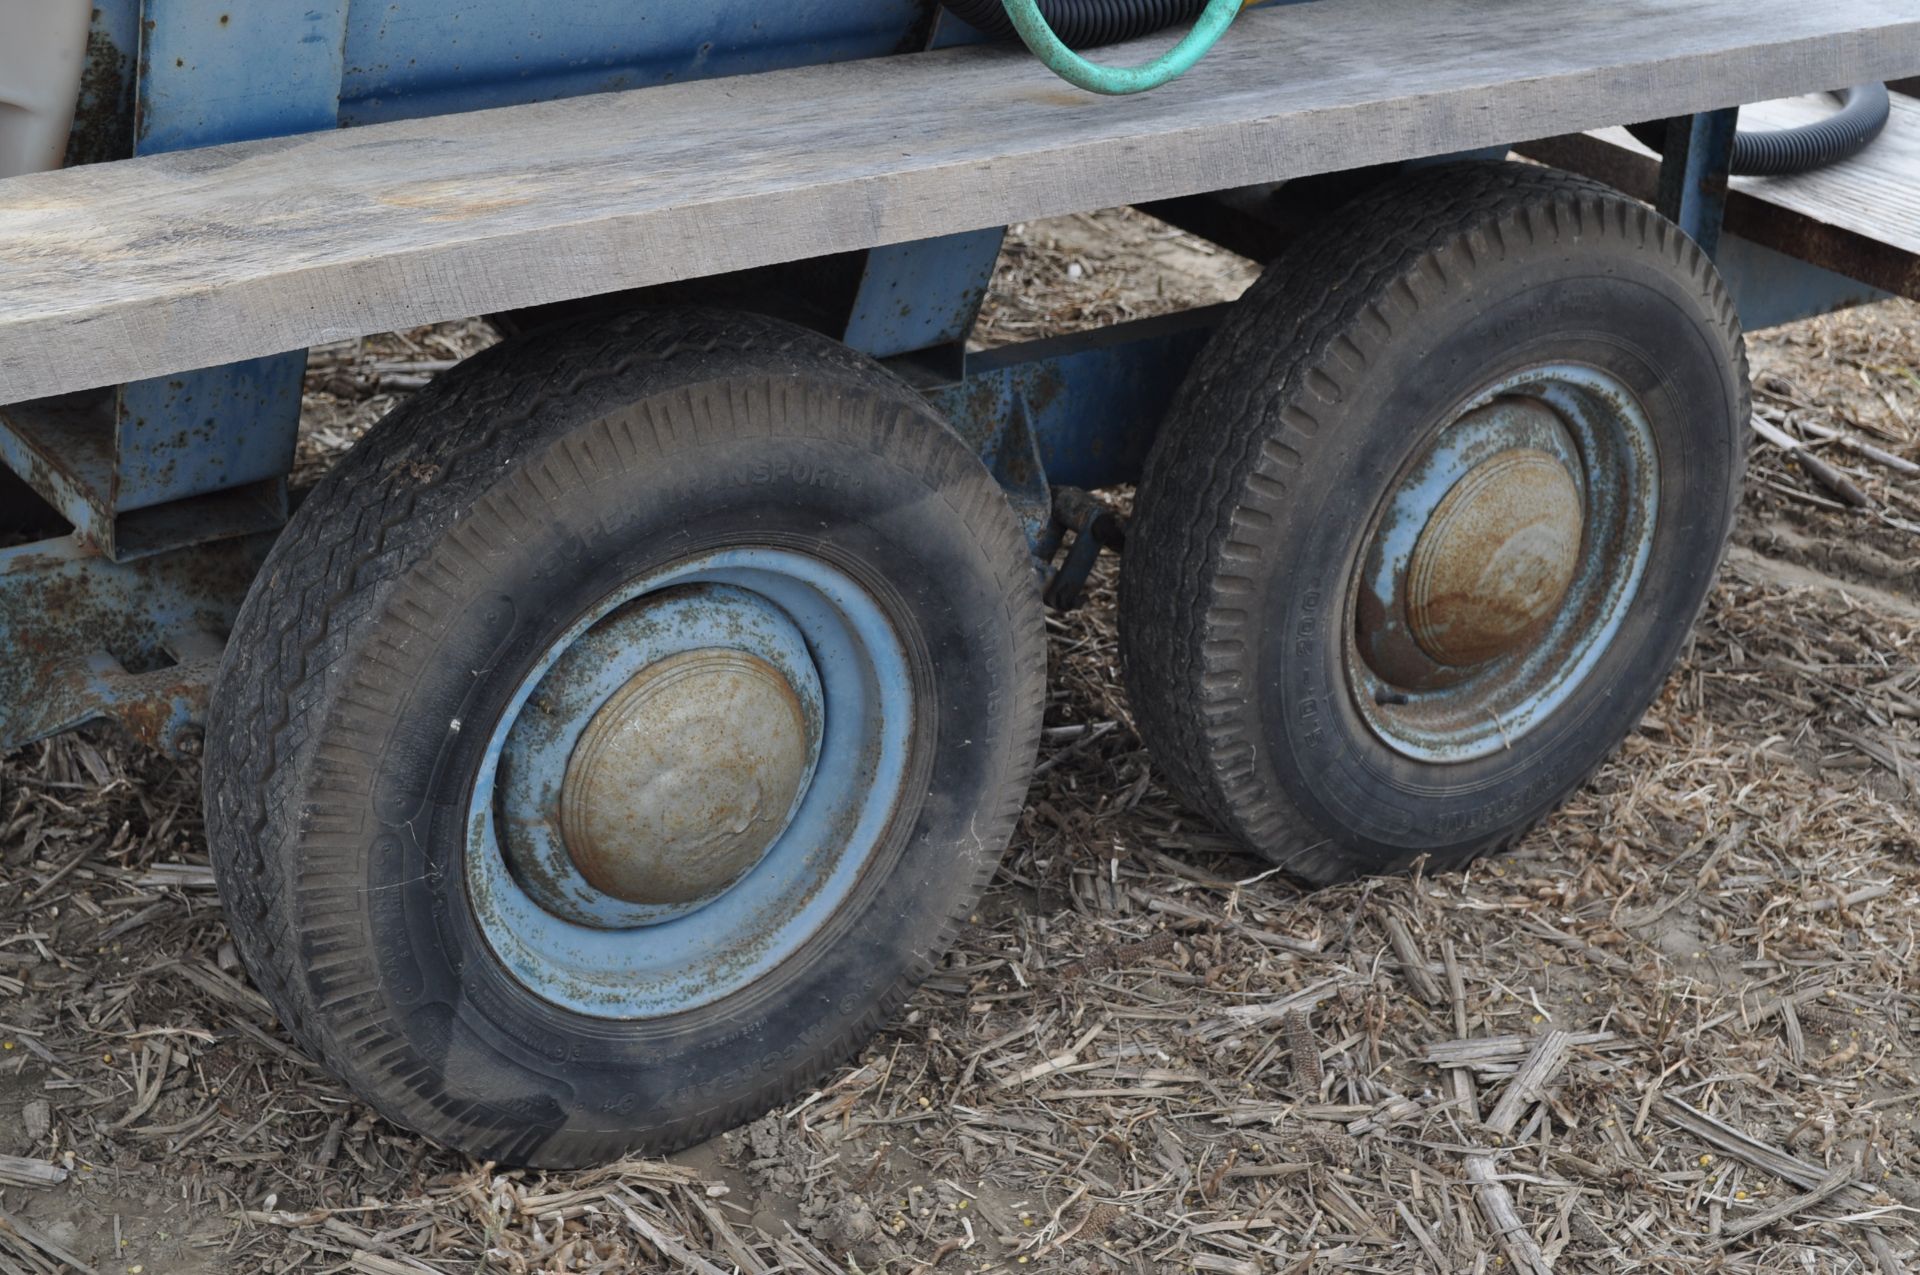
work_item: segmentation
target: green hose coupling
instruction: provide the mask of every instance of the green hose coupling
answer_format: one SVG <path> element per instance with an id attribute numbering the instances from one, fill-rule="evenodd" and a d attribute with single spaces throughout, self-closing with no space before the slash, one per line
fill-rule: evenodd
<path id="1" fill-rule="evenodd" d="M 1079 56 L 1059 39 L 1039 9 L 1039 0 L 1003 0 L 1005 10 L 1027 47 L 1052 71 L 1075 86 L 1094 93 L 1119 96 L 1145 92 L 1162 86 L 1184 75 L 1209 52 L 1233 21 L 1247 0 L 1210 0 L 1191 32 L 1173 49 L 1149 63 L 1135 67 L 1113 67 L 1097 64 Z"/>

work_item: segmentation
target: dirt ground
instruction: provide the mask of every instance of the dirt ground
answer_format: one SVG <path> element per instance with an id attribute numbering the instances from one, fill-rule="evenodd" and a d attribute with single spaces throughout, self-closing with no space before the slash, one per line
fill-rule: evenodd
<path id="1" fill-rule="evenodd" d="M 1111 560 L 1085 610 L 1049 619 L 1054 669 L 1042 758 L 1026 816 L 976 923 L 905 1014 L 817 1092 L 686 1155 L 575 1174 L 503 1172 L 444 1153 L 374 1117 L 292 1048 L 240 970 L 216 904 L 197 811 L 199 774 L 97 730 L 0 757 L 0 1158 L 0 1243 L 0 1270 L 145 1275 L 240 1271 L 1146 1272 L 1471 1271 L 1906 1271 L 1920 1253 L 1920 472 L 1920 327 L 1920 307 L 1891 304 L 1759 335 L 1750 342 L 1762 418 L 1816 445 L 1828 482 L 1761 442 L 1728 567 L 1681 666 L 1618 756 L 1560 813 L 1510 854 L 1456 874 L 1377 880 L 1310 894 L 1237 853 L 1164 792 L 1131 725 L 1114 649 Z M 1133 213 L 1022 227 L 1009 246 L 985 321 L 989 341 L 1021 339 L 1235 296 L 1252 267 Z M 312 361 L 301 466 L 310 475 L 399 398 L 489 339 L 470 323 L 325 348 Z"/>

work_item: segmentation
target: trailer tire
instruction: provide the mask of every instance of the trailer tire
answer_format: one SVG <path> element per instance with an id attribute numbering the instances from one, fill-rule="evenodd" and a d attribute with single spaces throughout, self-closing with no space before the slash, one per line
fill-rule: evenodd
<path id="1" fill-rule="evenodd" d="M 1147 462 L 1120 583 L 1120 639 L 1131 701 L 1152 757 L 1177 791 L 1256 852 L 1315 883 L 1404 867 L 1422 855 L 1445 867 L 1511 844 L 1582 783 L 1637 723 L 1680 653 L 1723 556 L 1744 473 L 1748 411 L 1745 356 L 1733 304 L 1704 252 L 1656 212 L 1587 179 L 1518 164 L 1477 162 L 1424 169 L 1368 194 L 1288 249 L 1235 307 L 1196 363 Z M 1495 529 L 1478 543 L 1462 527 Z"/>
<path id="2" fill-rule="evenodd" d="M 777 321 L 711 311 L 661 311 L 548 328 L 471 358 L 392 413 L 320 482 L 279 539 L 242 610 L 217 683 L 206 742 L 208 841 L 229 919 L 249 972 L 293 1034 L 383 1116 L 478 1158 L 543 1167 L 579 1166 L 688 1145 L 760 1114 L 849 1057 L 901 1004 L 951 942 L 992 874 L 1025 797 L 1044 703 L 1045 639 L 1028 544 L 998 485 L 958 437 L 900 382 L 835 342 Z M 519 785 L 589 754 L 617 783 L 590 767 L 553 810 L 571 820 L 616 820 L 599 869 L 618 875 L 657 843 L 667 870 L 704 874 L 695 886 L 624 885 L 598 897 L 532 872 Z M 631 831 L 657 807 L 713 817 L 693 831 Z M 649 771 L 601 740 L 643 751 L 682 722 Z M 628 800 L 633 776 L 670 783 L 658 804 Z M 684 675 L 711 678 L 677 701 L 657 689 Z M 591 681 L 649 651 L 629 682 Z M 573 906 L 614 908 L 620 920 L 574 916 Z M 723 733 L 706 727 L 746 712 L 763 715 Z"/>

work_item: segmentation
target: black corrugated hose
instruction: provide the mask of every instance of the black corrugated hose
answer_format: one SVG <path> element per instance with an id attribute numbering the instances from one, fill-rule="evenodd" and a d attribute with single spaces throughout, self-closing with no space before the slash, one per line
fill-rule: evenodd
<path id="1" fill-rule="evenodd" d="M 1206 6 L 1206 0 L 1042 0 L 1040 10 L 1063 43 L 1074 49 L 1118 43 L 1196 19 Z M 1005 40 L 1016 38 L 1016 32 L 1000 0 L 943 0 L 948 10 L 990 38 Z"/>
<path id="2" fill-rule="evenodd" d="M 1841 108 L 1826 119 L 1788 129 L 1737 132 L 1731 160 L 1731 173 L 1740 176 L 1779 176 L 1808 171 L 1842 161 L 1862 151 L 1879 135 L 1889 120 L 1890 104 L 1887 87 L 1877 83 L 1853 87 L 1833 94 Z M 1659 153 L 1663 149 L 1664 127 L 1660 121 L 1631 125 L 1628 130 L 1643 145 Z"/>

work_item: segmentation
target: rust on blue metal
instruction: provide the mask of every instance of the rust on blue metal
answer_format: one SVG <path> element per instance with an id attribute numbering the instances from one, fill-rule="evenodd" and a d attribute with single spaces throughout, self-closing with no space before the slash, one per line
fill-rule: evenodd
<path id="1" fill-rule="evenodd" d="M 304 0 L 298 5 L 236 4 L 229 0 L 144 0 L 134 145 L 137 155 L 333 128 L 337 122 L 349 0 Z M 114 401 L 115 466 L 105 515 L 118 523 L 120 514 L 239 488 L 266 485 L 264 498 L 235 504 L 241 515 L 223 524 L 207 517 L 177 520 L 178 540 L 110 534 L 96 537 L 121 559 L 218 536 L 248 534 L 285 517 L 284 496 L 276 492 L 292 462 L 306 354 L 292 353 L 121 386 Z"/>
<path id="2" fill-rule="evenodd" d="M 295 440 L 292 429 L 273 427 L 276 422 L 298 421 L 304 356 L 273 356 L 188 374 L 139 382 L 122 387 L 117 400 L 114 509 L 123 512 L 285 476 L 291 464 Z"/>
<path id="3" fill-rule="evenodd" d="M 133 154 L 134 100 L 140 29 L 140 0 L 95 0 L 92 10 L 81 90 L 65 156 L 67 166 L 121 159 Z"/>
<path id="4" fill-rule="evenodd" d="M 843 340 L 854 348 L 880 358 L 963 342 L 971 331 L 987 291 L 1005 235 L 1005 227 L 994 228 L 874 248 L 868 252 Z"/>
<path id="5" fill-rule="evenodd" d="M 1029 419 L 1037 457 L 1049 484 L 1092 489 L 1136 481 L 1153 437 L 1189 367 L 1225 310 L 1215 305 L 1172 315 L 1113 325 L 1097 331 L 1020 344 L 969 356 L 964 379 L 921 388 L 923 393 L 977 449 L 988 452 L 1019 403 Z"/>
<path id="6" fill-rule="evenodd" d="M 174 752 L 191 751 L 225 635 L 271 538 L 255 537 L 119 564 L 68 536 L 0 550 L 0 745 L 0 749 L 15 747 L 96 720 L 116 720 L 140 741 Z"/>

